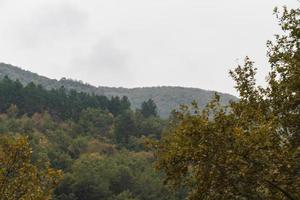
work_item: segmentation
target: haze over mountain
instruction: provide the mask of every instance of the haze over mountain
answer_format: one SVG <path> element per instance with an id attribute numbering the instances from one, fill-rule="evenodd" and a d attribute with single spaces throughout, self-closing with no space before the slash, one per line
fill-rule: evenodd
<path id="1" fill-rule="evenodd" d="M 0 48 L 1 62 L 9 63 L 51 78 L 69 77 L 96 85 L 104 85 L 114 87 L 144 87 L 156 85 L 176 85 L 221 91 L 235 95 L 234 83 L 228 75 L 228 70 L 234 68 L 237 64 L 241 64 L 244 57 L 249 56 L 255 61 L 258 69 L 258 84 L 263 84 L 269 68 L 265 54 L 267 40 L 272 38 L 274 34 L 279 33 L 276 19 L 272 15 L 274 7 L 286 5 L 291 8 L 299 6 L 299 2 L 295 0 L 254 0 L 250 1 L 232 0 L 227 1 L 215 0 L 206 1 L 188 0 L 121 0 L 109 1 L 89 0 L 85 1 L 73 0 L 44 0 L 40 1 L 32 0 L 21 1 L 11 0 L 0 0 L 1 25 L 0 34 Z"/>
<path id="2" fill-rule="evenodd" d="M 27 71 L 15 66 L 3 63 L 0 63 L 0 77 L 1 79 L 7 76 L 13 80 L 19 80 L 22 84 L 26 85 L 31 82 L 41 85 L 47 89 L 58 88 L 63 86 L 67 89 L 74 89 L 79 91 L 101 95 L 110 96 L 127 96 L 131 103 L 133 108 L 139 108 L 142 102 L 151 98 L 157 105 L 159 114 L 163 117 L 167 117 L 172 110 L 177 107 L 181 104 L 188 104 L 195 100 L 198 102 L 199 106 L 203 107 L 207 102 L 211 99 L 215 92 L 196 88 L 174 87 L 169 86 L 153 87 L 130 88 L 116 87 L 95 86 L 78 81 L 70 79 L 63 78 L 59 80 L 53 79 L 48 78 L 29 71 Z M 221 96 L 221 103 L 225 104 L 232 100 L 238 99 L 232 95 L 223 93 L 219 93 Z"/>

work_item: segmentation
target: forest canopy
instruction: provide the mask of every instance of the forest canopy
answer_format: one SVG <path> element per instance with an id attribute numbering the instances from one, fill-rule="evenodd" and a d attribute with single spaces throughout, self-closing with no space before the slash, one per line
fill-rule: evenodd
<path id="1" fill-rule="evenodd" d="M 115 96 L 110 98 L 104 96 L 92 95 L 73 90 L 69 91 L 64 88 L 49 90 L 33 83 L 24 86 L 18 81 L 13 81 L 7 77 L 0 81 L 0 162 L 1 167 L 0 176 L 0 188 L 2 192 L 1 200 L 16 199 L 37 199 L 76 200 L 81 199 L 92 200 L 104 199 L 108 200 L 121 199 L 149 200 L 170 199 L 179 200 L 185 195 L 183 191 L 174 192 L 163 183 L 163 174 L 157 172 L 153 167 L 154 156 L 152 152 L 147 150 L 144 146 L 145 141 L 151 138 L 159 139 L 168 121 L 160 118 L 157 114 L 156 106 L 152 100 L 143 102 L 140 109 L 132 110 L 128 98 Z"/>

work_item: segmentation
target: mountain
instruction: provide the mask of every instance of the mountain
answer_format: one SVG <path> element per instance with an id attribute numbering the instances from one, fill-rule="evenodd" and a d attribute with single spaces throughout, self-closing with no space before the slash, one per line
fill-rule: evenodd
<path id="1" fill-rule="evenodd" d="M 77 81 L 70 79 L 63 78 L 59 80 L 49 78 L 27 71 L 15 66 L 3 63 L 0 63 L 0 80 L 6 76 L 13 80 L 19 80 L 22 84 L 26 85 L 31 82 L 41 85 L 47 89 L 58 88 L 63 86 L 67 89 L 74 89 L 79 91 L 101 95 L 110 96 L 127 96 L 131 103 L 133 108 L 139 108 L 142 102 L 151 98 L 152 98 L 157 105 L 158 109 L 158 113 L 163 117 L 167 117 L 172 110 L 179 107 L 180 104 L 190 104 L 193 100 L 197 101 L 200 107 L 205 106 L 207 102 L 209 102 L 214 95 L 215 91 L 209 91 L 201 89 L 196 88 L 174 87 L 167 86 L 157 87 L 128 88 L 118 87 L 105 87 L 101 86 L 97 87 L 84 83 L 81 81 Z M 227 104 L 231 100 L 237 100 L 237 97 L 229 94 L 222 93 L 218 93 L 221 97 L 221 104 Z"/>

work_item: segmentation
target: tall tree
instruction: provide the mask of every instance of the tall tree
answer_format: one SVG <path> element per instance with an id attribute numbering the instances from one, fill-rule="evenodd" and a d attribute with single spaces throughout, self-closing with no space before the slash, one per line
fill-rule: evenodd
<path id="1" fill-rule="evenodd" d="M 249 58 L 245 58 L 245 64 L 230 72 L 236 83 L 236 88 L 240 95 L 240 101 L 231 103 L 227 108 L 220 105 L 218 95 L 202 112 L 194 102 L 191 109 L 185 106 L 177 114 L 177 123 L 157 146 L 157 166 L 166 173 L 168 182 L 176 186 L 186 186 L 190 191 L 189 199 L 300 199 L 300 159 L 299 136 L 300 103 L 299 99 L 300 67 L 300 9 L 290 9 L 284 8 L 282 14 L 278 19 L 285 34 L 281 36 L 276 36 L 276 42 L 268 42 L 270 63 L 272 67 L 266 88 L 257 87 L 255 78 L 256 70 L 253 63 Z M 279 11 L 275 9 L 277 16 L 279 16 Z"/>
<path id="2" fill-rule="evenodd" d="M 130 136 L 136 136 L 137 131 L 136 128 L 136 124 L 134 118 L 134 113 L 130 110 L 126 110 L 128 111 L 125 111 L 116 118 L 115 126 L 115 130 L 114 131 L 116 140 L 118 144 L 126 145 L 130 142 L 129 141 Z"/>
<path id="3" fill-rule="evenodd" d="M 279 118 L 282 128 L 281 130 L 283 134 L 287 134 L 294 138 L 293 141 L 294 145 L 299 147 L 300 143 L 300 101 L 300 9 L 295 9 L 289 10 L 285 7 L 284 7 L 281 19 L 280 16 L 280 12 L 276 7 L 275 12 L 278 17 L 280 26 L 286 34 L 284 35 L 276 35 L 276 42 L 268 41 L 268 51 L 269 61 L 272 67 L 272 68 L 268 82 L 270 86 L 268 96 L 276 113 Z"/>
<path id="4" fill-rule="evenodd" d="M 147 100 L 149 101 L 144 101 L 141 106 L 141 112 L 144 117 L 147 118 L 151 116 L 157 116 L 157 107 L 155 103 L 152 99 Z"/>

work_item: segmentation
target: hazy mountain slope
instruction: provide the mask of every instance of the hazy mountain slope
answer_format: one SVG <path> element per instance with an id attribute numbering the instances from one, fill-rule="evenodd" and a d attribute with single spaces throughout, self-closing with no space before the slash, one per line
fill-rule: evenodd
<path id="1" fill-rule="evenodd" d="M 68 89 L 74 89 L 80 91 L 102 95 L 111 96 L 122 96 L 126 95 L 130 100 L 134 108 L 139 108 L 142 102 L 151 98 L 154 100 L 158 107 L 159 113 L 162 117 L 167 117 L 171 110 L 178 107 L 181 104 L 186 104 L 190 103 L 194 100 L 197 100 L 200 106 L 203 106 L 210 100 L 214 93 L 214 91 L 210 91 L 199 89 L 194 88 L 174 87 L 169 87 L 165 86 L 161 87 L 153 87 L 137 88 L 129 89 L 125 88 L 105 87 L 97 87 L 84 83 L 80 81 L 76 81 L 69 79 L 60 79 L 62 80 L 51 79 L 39 75 L 8 64 L 0 63 L 0 78 L 7 76 L 14 80 L 18 79 L 21 83 L 25 85 L 31 82 L 41 85 L 47 89 L 56 88 L 63 86 Z M 225 104 L 230 100 L 236 100 L 237 98 L 231 95 L 227 94 L 220 93 L 222 103 Z"/>

